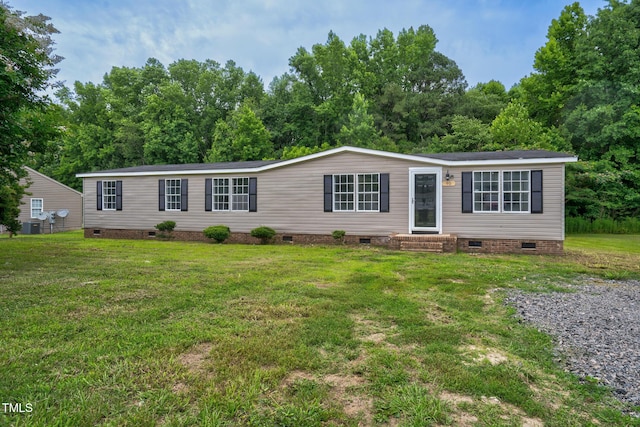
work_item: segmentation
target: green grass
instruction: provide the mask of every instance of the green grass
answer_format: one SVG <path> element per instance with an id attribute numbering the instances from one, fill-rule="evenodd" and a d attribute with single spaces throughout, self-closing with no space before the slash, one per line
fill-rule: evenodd
<path id="1" fill-rule="evenodd" d="M 366 247 L 266 245 L 219 245 L 186 242 L 83 239 L 79 232 L 0 239 L 0 401 L 32 405 L 32 412 L 19 414 L 0 411 L 0 425 L 228 426 L 423 425 L 520 425 L 533 419 L 546 425 L 640 425 L 640 420 L 623 415 L 626 408 L 595 384 L 582 384 L 555 364 L 551 338 L 513 319 L 513 311 L 501 303 L 506 288 L 549 291 L 588 277 L 640 278 L 640 241 L 637 236 L 569 236 L 563 257 L 449 254 L 445 255 L 402 253 Z"/>

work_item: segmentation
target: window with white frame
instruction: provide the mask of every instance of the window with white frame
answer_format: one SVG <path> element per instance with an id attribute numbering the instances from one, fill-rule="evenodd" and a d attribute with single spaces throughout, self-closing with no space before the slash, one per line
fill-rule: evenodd
<path id="1" fill-rule="evenodd" d="M 31 212 L 30 217 L 33 218 L 38 218 L 38 217 L 43 211 L 43 199 L 41 198 L 32 198 L 31 201 Z"/>
<path id="2" fill-rule="evenodd" d="M 102 181 L 102 192 L 103 204 L 102 206 L 103 210 L 116 210 L 116 181 Z"/>
<path id="3" fill-rule="evenodd" d="M 212 207 L 214 211 L 249 211 L 249 178 L 241 177 L 239 178 L 214 178 L 212 181 Z"/>
<path id="4" fill-rule="evenodd" d="M 380 174 L 376 173 L 363 173 L 361 174 L 339 174 L 333 175 L 333 211 L 359 211 L 380 212 Z"/>
<path id="5" fill-rule="evenodd" d="M 354 179 L 354 174 L 333 175 L 333 189 L 334 211 L 355 211 L 355 198 L 354 194 L 355 190 Z"/>
<path id="6" fill-rule="evenodd" d="M 168 211 L 181 211 L 181 179 L 165 179 L 165 209 Z"/>
<path id="7" fill-rule="evenodd" d="M 499 212 L 500 208 L 500 181 L 499 183 L 500 175 L 498 171 L 477 171 L 473 173 L 473 182 L 474 212 Z"/>
<path id="8" fill-rule="evenodd" d="M 375 173 L 369 174 L 358 174 L 357 178 L 358 182 L 358 211 L 379 211 L 379 174 Z"/>
<path id="9" fill-rule="evenodd" d="M 231 197 L 232 203 L 232 210 L 237 211 L 249 211 L 249 178 L 232 178 L 232 193 Z"/>
<path id="10" fill-rule="evenodd" d="M 521 171 L 503 171 L 503 212 L 529 212 L 530 208 L 529 200 L 530 194 L 530 171 L 525 170 Z"/>
<path id="11" fill-rule="evenodd" d="M 229 178 L 214 178 L 212 182 L 213 209 L 215 211 L 222 211 L 229 210 Z"/>

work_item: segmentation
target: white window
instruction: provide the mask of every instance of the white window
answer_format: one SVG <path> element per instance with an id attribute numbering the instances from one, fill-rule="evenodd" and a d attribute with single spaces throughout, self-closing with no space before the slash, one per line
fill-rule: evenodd
<path id="1" fill-rule="evenodd" d="M 360 211 L 379 212 L 380 208 L 380 174 L 376 173 L 366 173 L 362 174 L 345 174 L 333 175 L 333 211 Z"/>
<path id="2" fill-rule="evenodd" d="M 354 184 L 354 174 L 345 174 L 341 175 L 333 175 L 333 189 L 334 211 L 352 211 L 355 209 L 354 196 L 355 185 Z"/>
<path id="3" fill-rule="evenodd" d="M 499 195 L 500 191 L 499 172 L 495 171 L 483 171 L 479 172 L 474 172 L 473 182 L 474 186 L 474 212 L 499 212 Z"/>
<path id="4" fill-rule="evenodd" d="M 220 211 L 229 210 L 229 178 L 214 178 L 212 187 L 213 195 L 213 211 Z"/>
<path id="5" fill-rule="evenodd" d="M 116 210 L 116 181 L 103 181 L 102 184 L 103 210 Z"/>
<path id="6" fill-rule="evenodd" d="M 232 178 L 232 211 L 249 211 L 249 178 Z"/>
<path id="7" fill-rule="evenodd" d="M 41 198 L 32 198 L 31 201 L 31 218 L 38 218 L 38 217 L 43 211 L 43 199 Z"/>
<path id="8" fill-rule="evenodd" d="M 526 170 L 519 171 L 502 171 L 502 173 L 495 171 L 473 171 L 473 199 L 474 201 L 473 212 L 485 212 L 526 213 L 530 212 L 530 171 Z"/>
<path id="9" fill-rule="evenodd" d="M 503 212 L 529 212 L 530 180 L 530 171 L 503 171 Z"/>
<path id="10" fill-rule="evenodd" d="M 165 205 L 167 211 L 181 211 L 181 179 L 165 179 Z"/>
<path id="11" fill-rule="evenodd" d="M 357 178 L 358 180 L 358 211 L 379 211 L 379 174 L 358 174 Z"/>
<path id="12" fill-rule="evenodd" d="M 213 211 L 249 211 L 249 178 L 214 178 L 212 181 Z"/>

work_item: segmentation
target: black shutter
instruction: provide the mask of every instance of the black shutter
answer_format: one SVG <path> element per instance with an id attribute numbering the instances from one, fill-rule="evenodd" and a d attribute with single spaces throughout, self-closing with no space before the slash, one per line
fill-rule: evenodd
<path id="1" fill-rule="evenodd" d="M 543 214 L 543 194 L 542 196 L 543 189 L 542 170 L 532 170 L 531 173 L 531 214 Z"/>
<path id="2" fill-rule="evenodd" d="M 188 211 L 188 179 L 181 179 L 181 191 L 180 189 L 181 196 L 180 201 L 181 211 Z"/>
<path id="3" fill-rule="evenodd" d="M 160 178 L 159 183 L 159 211 L 165 211 L 165 180 Z"/>
<path id="4" fill-rule="evenodd" d="M 380 212 L 389 212 L 389 173 L 381 173 L 380 176 Z"/>
<path id="5" fill-rule="evenodd" d="M 211 178 L 207 178 L 206 180 L 205 178 L 205 211 L 212 211 L 212 180 Z"/>
<path id="6" fill-rule="evenodd" d="M 103 209 L 102 202 L 102 181 L 97 181 L 97 210 L 101 210 Z"/>
<path id="7" fill-rule="evenodd" d="M 473 179 L 472 172 L 462 172 L 462 213 L 473 213 Z"/>
<path id="8" fill-rule="evenodd" d="M 324 212 L 332 212 L 333 200 L 333 193 L 332 189 L 333 181 L 333 175 L 324 175 Z"/>
<path id="9" fill-rule="evenodd" d="M 123 181 L 120 180 L 116 181 L 116 210 L 121 211 L 122 209 L 122 182 Z"/>
<path id="10" fill-rule="evenodd" d="M 249 178 L 249 212 L 257 212 L 257 179 L 256 177 L 253 177 Z"/>

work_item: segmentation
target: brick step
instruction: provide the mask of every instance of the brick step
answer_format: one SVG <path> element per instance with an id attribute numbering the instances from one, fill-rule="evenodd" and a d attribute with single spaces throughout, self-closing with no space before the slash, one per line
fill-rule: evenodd
<path id="1" fill-rule="evenodd" d="M 406 251 L 429 252 L 440 253 L 444 253 L 444 245 L 442 241 L 400 241 L 400 249 Z"/>

